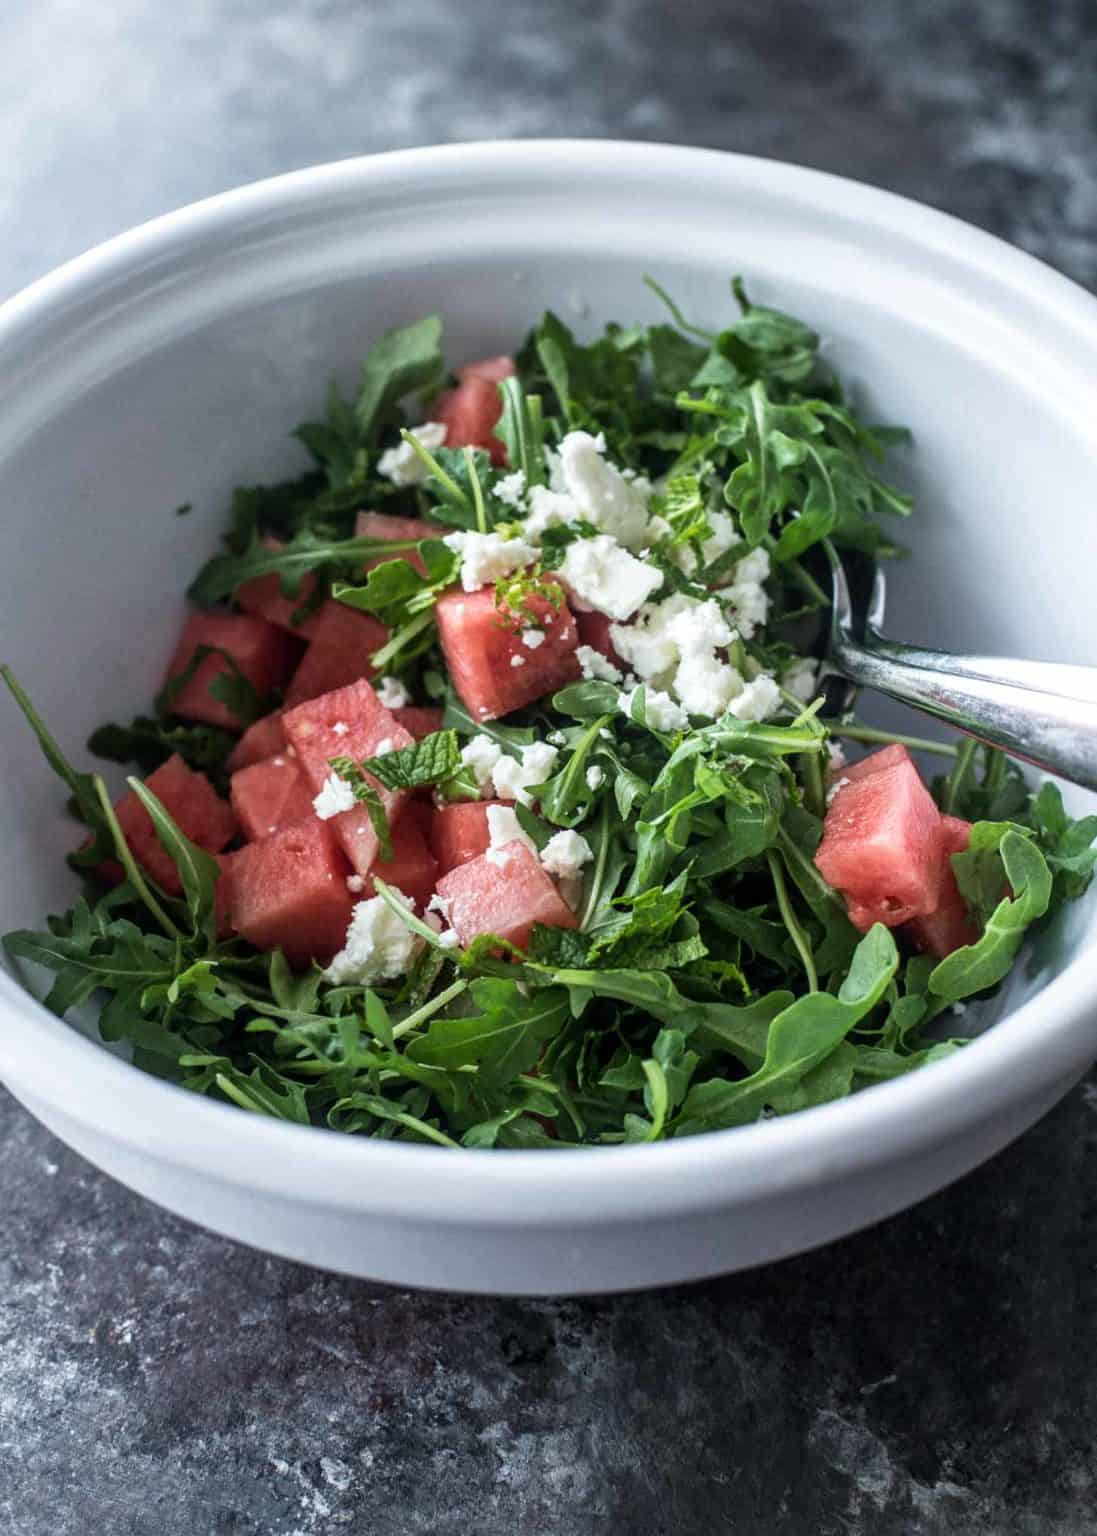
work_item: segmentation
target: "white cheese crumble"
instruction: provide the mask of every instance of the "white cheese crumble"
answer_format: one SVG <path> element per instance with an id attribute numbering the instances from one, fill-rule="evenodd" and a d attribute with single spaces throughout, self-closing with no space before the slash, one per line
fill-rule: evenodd
<path id="1" fill-rule="evenodd" d="M 437 913 L 445 920 L 449 921 L 450 911 L 450 904 L 446 898 L 435 892 L 429 900 L 426 910 L 428 914 Z"/>
<path id="2" fill-rule="evenodd" d="M 688 724 L 688 714 L 665 692 L 650 688 L 645 688 L 645 708 L 647 724 L 653 729 L 668 732 L 685 729 Z M 622 713 L 632 719 L 632 706 L 639 688 L 635 688 L 621 695 L 619 707 Z"/>
<path id="3" fill-rule="evenodd" d="M 764 673 L 743 686 L 742 691 L 730 702 L 727 712 L 741 720 L 759 722 L 771 717 L 779 708 L 781 703 L 780 690 L 773 678 Z"/>
<path id="4" fill-rule="evenodd" d="M 594 647 L 581 645 L 576 648 L 576 657 L 579 663 L 585 680 L 596 680 L 619 684 L 623 679 L 623 674 L 613 663 Z"/>
<path id="5" fill-rule="evenodd" d="M 492 805 L 487 808 L 487 822 L 489 837 L 489 847 L 485 855 L 488 862 L 503 867 L 509 858 L 505 851 L 507 845 L 518 842 L 536 854 L 536 845 L 520 825 L 515 811 L 509 807 Z"/>
<path id="6" fill-rule="evenodd" d="M 710 564 L 743 540 L 735 528 L 731 515 L 722 511 L 709 511 L 706 515 L 711 530 L 710 537 L 702 543 L 702 556 L 706 564 Z"/>
<path id="7" fill-rule="evenodd" d="M 339 737 L 346 736 L 349 732 L 349 725 L 344 721 L 338 721 L 333 724 L 332 729 L 333 734 Z"/>
<path id="8" fill-rule="evenodd" d="M 540 854 L 542 867 L 550 874 L 562 879 L 574 877 L 593 859 L 593 852 L 587 840 L 580 834 L 572 830 L 562 830 L 552 836 Z"/>
<path id="9" fill-rule="evenodd" d="M 460 758 L 462 766 L 469 770 L 478 788 L 481 792 L 491 783 L 493 771 L 503 755 L 501 747 L 487 735 L 477 734 L 461 749 Z"/>
<path id="10" fill-rule="evenodd" d="M 520 762 L 509 756 L 501 756 L 494 768 L 492 777 L 496 795 L 501 799 L 515 801 L 528 806 L 532 801 L 530 786 L 541 784 L 551 776 L 558 756 L 557 749 L 545 743 L 536 742 L 522 748 Z"/>
<path id="11" fill-rule="evenodd" d="M 356 874 L 346 877 L 346 885 L 348 890 L 353 894 L 360 894 L 364 889 L 365 883 L 363 877 Z"/>
<path id="12" fill-rule="evenodd" d="M 604 613 L 616 621 L 625 621 L 663 585 L 663 573 L 653 566 L 646 565 L 625 549 L 611 535 L 599 534 L 592 538 L 577 540 L 567 546 L 558 574 L 574 599 L 576 608 Z"/>
<path id="13" fill-rule="evenodd" d="M 376 981 L 392 979 L 406 974 L 423 942 L 419 936 L 413 933 L 381 897 L 373 897 L 354 906 L 343 949 L 334 958 L 324 973 L 326 979 L 337 985 L 348 984 L 368 985 Z M 415 904 L 393 886 L 393 893 L 410 912 Z"/>
<path id="14" fill-rule="evenodd" d="M 429 476 L 429 470 L 410 443 L 403 440 L 397 445 L 389 448 L 382 453 L 377 466 L 378 473 L 389 479 L 397 486 L 413 486 L 421 483 Z M 415 428 L 413 434 L 419 443 L 429 451 L 445 445 L 447 431 L 445 424 L 436 422 L 427 422 Z"/>
<path id="15" fill-rule="evenodd" d="M 377 742 L 370 755 L 375 757 L 379 757 L 388 754 L 394 750 L 394 743 L 391 737 L 386 737 Z"/>
<path id="16" fill-rule="evenodd" d="M 558 747 L 566 745 L 567 739 L 562 731 L 556 729 L 549 732 L 546 739 L 551 744 Z"/>
<path id="17" fill-rule="evenodd" d="M 448 929 L 441 932 L 438 937 L 438 944 L 440 948 L 447 949 L 453 949 L 459 947 L 460 941 L 458 935 L 453 929 Z"/>
<path id="18" fill-rule="evenodd" d="M 519 668 L 526 665 L 527 658 L 517 653 L 511 656 L 510 665 L 513 668 Z"/>
<path id="19" fill-rule="evenodd" d="M 592 765 L 586 771 L 585 777 L 588 788 L 593 791 L 599 788 L 605 779 L 604 771 L 599 765 Z"/>
<path id="20" fill-rule="evenodd" d="M 354 809 L 357 803 L 353 790 L 348 782 L 332 772 L 328 777 L 313 801 L 313 809 L 320 820 L 328 820 L 339 814 Z"/>
<path id="21" fill-rule="evenodd" d="M 811 658 L 802 657 L 796 659 L 785 671 L 781 680 L 785 689 L 791 693 L 802 703 L 810 703 L 817 690 L 817 678 L 818 662 Z"/>
<path id="22" fill-rule="evenodd" d="M 528 650 L 535 650 L 543 644 L 546 637 L 544 630 L 537 628 L 526 628 L 521 633 L 521 642 Z"/>
<path id="23" fill-rule="evenodd" d="M 847 764 L 847 759 L 842 747 L 838 742 L 831 741 L 827 743 L 828 763 L 827 771 L 831 774 L 839 773 Z"/>
<path id="24" fill-rule="evenodd" d="M 836 779 L 826 791 L 826 804 L 829 806 L 833 801 L 840 790 L 851 782 L 847 777 L 841 776 Z"/>
<path id="25" fill-rule="evenodd" d="M 732 619 L 744 639 L 750 639 L 758 627 L 764 625 L 767 617 L 769 600 L 763 584 L 770 574 L 770 560 L 766 550 L 758 548 L 745 555 L 735 567 L 733 583 L 720 589 L 717 595 L 730 609 Z"/>
<path id="26" fill-rule="evenodd" d="M 375 686 L 376 696 L 384 708 L 392 710 L 406 707 L 410 702 L 410 694 L 402 681 L 394 676 L 384 675 Z"/>
<path id="27" fill-rule="evenodd" d="M 519 511 L 523 509 L 527 490 L 526 474 L 520 469 L 500 478 L 493 490 L 495 497 L 505 505 Z"/>
<path id="28" fill-rule="evenodd" d="M 444 537 L 443 542 L 462 559 L 460 575 L 463 590 L 473 592 L 485 585 L 496 581 L 533 562 L 537 557 L 537 550 L 522 538 L 505 539 L 495 532 L 486 534 L 469 531 L 457 531 Z"/>
<path id="29" fill-rule="evenodd" d="M 562 483 L 560 487 L 572 500 L 580 517 L 628 548 L 640 548 L 647 540 L 651 484 L 641 477 L 627 477 L 605 459 L 605 441 L 600 435 L 596 438 L 583 431 L 573 431 L 564 437 L 559 448 L 559 476 Z"/>

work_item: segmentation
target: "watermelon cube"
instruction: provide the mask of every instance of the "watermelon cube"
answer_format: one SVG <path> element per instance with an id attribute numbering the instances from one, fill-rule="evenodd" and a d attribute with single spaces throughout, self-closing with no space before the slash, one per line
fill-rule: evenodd
<path id="1" fill-rule="evenodd" d="M 226 761 L 230 773 L 277 755 L 285 750 L 286 744 L 280 711 L 276 711 L 251 724 L 238 741 Z"/>
<path id="2" fill-rule="evenodd" d="M 970 837 L 971 823 L 949 815 L 942 815 L 943 862 L 939 903 L 935 912 L 913 918 L 906 929 L 914 944 L 923 951 L 942 959 L 957 948 L 976 942 L 979 937 L 979 930 L 967 908 L 951 864 L 951 855 L 966 851 Z"/>
<path id="3" fill-rule="evenodd" d="M 376 617 L 329 598 L 319 613 L 311 640 L 287 690 L 286 705 L 293 706 L 373 675 L 371 656 L 386 643 L 388 632 Z"/>
<path id="4" fill-rule="evenodd" d="M 215 854 L 225 847 L 236 834 L 236 821 L 231 806 L 219 797 L 206 776 L 191 769 L 179 755 L 173 755 L 144 780 L 186 837 L 207 851 Z M 173 861 L 160 845 L 151 819 L 135 793 L 129 792 L 114 807 L 117 820 L 134 859 L 167 894 L 182 895 L 182 885 Z M 116 860 L 107 860 L 97 868 L 101 877 L 117 884 L 125 876 L 122 867 Z"/>
<path id="5" fill-rule="evenodd" d="M 459 381 L 463 382 L 470 378 L 477 377 L 493 383 L 498 383 L 509 377 L 515 376 L 517 371 L 514 359 L 508 355 L 499 355 L 466 364 L 456 370 L 456 375 Z"/>
<path id="6" fill-rule="evenodd" d="M 447 426 L 446 447 L 471 446 L 488 450 L 493 464 L 502 466 L 506 461 L 506 448 L 494 431 L 502 413 L 502 402 L 496 381 L 466 371 L 456 388 L 444 391 L 436 398 L 431 407 L 431 418 Z"/>
<path id="7" fill-rule="evenodd" d="M 276 573 L 251 579 L 241 584 L 234 593 L 234 600 L 240 608 L 259 617 L 304 639 L 311 638 L 318 614 L 313 610 L 297 624 L 293 623 L 294 616 L 312 597 L 316 589 L 316 577 L 311 574 L 304 575 L 297 597 L 287 597 L 282 591 L 280 578 Z M 282 541 L 268 537 L 261 541 L 266 548 L 276 550 L 283 547 Z"/>
<path id="8" fill-rule="evenodd" d="M 823 877 L 846 897 L 850 921 L 863 932 L 878 921 L 891 927 L 934 912 L 939 904 L 943 856 L 940 814 L 908 756 L 891 756 L 888 766 L 867 769 L 859 763 L 851 779 L 846 771 L 825 817 L 823 836 L 814 860 Z"/>
<path id="9" fill-rule="evenodd" d="M 231 801 L 243 835 L 249 841 L 258 840 L 298 821 L 314 816 L 313 803 L 314 794 L 295 760 L 284 753 L 241 769 L 232 775 L 230 786 Z"/>
<path id="10" fill-rule="evenodd" d="M 610 635 L 610 626 L 614 621 L 607 615 L 593 611 L 588 612 L 576 611 L 575 618 L 580 644 L 596 650 L 614 665 L 624 671 L 625 664 L 615 650 Z"/>
<path id="11" fill-rule="evenodd" d="M 448 871 L 437 883 L 437 894 L 446 902 L 450 923 L 464 947 L 480 934 L 492 933 L 523 949 L 527 945 L 534 923 L 573 929 L 577 927 L 575 915 L 563 899 L 550 876 L 543 869 L 536 854 L 517 840 Z"/>
<path id="12" fill-rule="evenodd" d="M 851 783 L 857 782 L 875 773 L 902 765 L 915 766 L 907 748 L 903 744 L 894 743 L 868 755 L 857 762 L 843 767 L 837 777 Z"/>
<path id="13" fill-rule="evenodd" d="M 226 905 L 228 918 L 236 932 L 263 951 L 281 948 L 289 964 L 296 969 L 306 968 L 313 959 L 325 963 L 343 946 L 355 899 L 347 885 L 349 866 L 329 825 L 313 817 L 244 847 L 232 856 Z"/>
<path id="14" fill-rule="evenodd" d="M 490 843 L 487 814 L 489 806 L 502 804 L 497 801 L 476 801 L 447 804 L 434 809 L 430 833 L 431 846 L 443 874 L 480 856 L 489 849 Z"/>
<path id="15" fill-rule="evenodd" d="M 392 710 L 393 715 L 400 725 L 417 741 L 437 732 L 443 728 L 443 710 L 437 707 L 408 705 Z"/>
<path id="16" fill-rule="evenodd" d="M 449 531 L 446 527 L 416 519 L 399 517 L 364 510 L 357 515 L 355 533 L 357 537 L 395 541 L 420 540 L 428 538 L 440 539 Z M 378 556 L 365 563 L 363 570 L 368 571 L 388 558 L 404 558 L 422 575 L 426 576 L 426 570 L 417 550 L 403 550 L 390 557 Z"/>
<path id="17" fill-rule="evenodd" d="M 200 647 L 215 647 L 214 653 L 206 656 L 170 701 L 170 711 L 176 715 L 237 731 L 245 724 L 229 706 L 209 691 L 214 680 L 234 675 L 228 657 L 261 697 L 284 684 L 300 655 L 299 645 L 289 633 L 252 614 L 197 612 L 188 617 L 167 673 L 167 683 L 185 673 Z"/>
<path id="18" fill-rule="evenodd" d="M 314 795 L 319 792 L 332 772 L 330 760 L 343 755 L 359 762 L 377 754 L 380 746 L 387 741 L 387 750 L 397 750 L 412 744 L 412 737 L 381 704 L 368 682 L 362 679 L 347 687 L 335 690 L 285 712 L 284 721 L 287 740 L 295 748 L 301 769 Z M 378 841 L 366 807 L 361 805 L 332 817 L 330 824 L 358 875 L 368 876 L 378 851 Z M 377 786 L 391 828 L 397 822 L 407 793 L 389 790 Z"/>
<path id="19" fill-rule="evenodd" d="M 529 703 L 581 677 L 581 670 L 575 654 L 579 639 L 575 620 L 560 590 L 559 606 L 539 595 L 528 600 L 529 614 L 515 615 L 496 606 L 494 587 L 486 586 L 470 594 L 456 588 L 443 594 L 435 607 L 442 647 L 455 689 L 476 721 L 496 718 Z M 521 632 L 528 627 L 541 627 L 545 635 L 540 645 L 531 650 L 522 643 Z"/>
<path id="20" fill-rule="evenodd" d="M 371 877 L 367 877 L 365 889 L 372 894 L 372 876 L 378 877 L 413 900 L 420 912 L 424 911 L 434 890 L 439 868 L 410 804 L 399 822 L 391 831 L 393 854 L 392 860 L 375 859 Z"/>

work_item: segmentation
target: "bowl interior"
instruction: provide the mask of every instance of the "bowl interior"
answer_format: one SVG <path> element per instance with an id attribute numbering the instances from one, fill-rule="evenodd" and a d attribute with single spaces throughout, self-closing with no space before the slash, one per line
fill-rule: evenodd
<path id="1" fill-rule="evenodd" d="M 329 182 L 300 180 L 174 217 L 8 308 L 0 402 L 0 598 L 4 654 L 77 764 L 90 729 L 107 719 L 125 719 L 150 703 L 177 631 L 186 583 L 223 531 L 232 486 L 303 469 L 304 452 L 287 433 L 319 408 L 329 376 L 351 390 L 362 354 L 383 330 L 435 309 L 443 314 L 452 361 L 512 349 L 545 307 L 585 334 L 606 322 L 664 318 L 642 275 L 652 272 L 697 323 L 717 328 L 732 311 L 728 278 L 742 272 L 752 295 L 812 322 L 855 397 L 879 419 L 910 425 L 916 443 L 897 471 L 916 495 L 916 516 L 904 531 L 914 552 L 889 581 L 889 627 L 898 639 L 1097 664 L 1092 598 L 1092 488 L 1097 482 L 1093 352 L 1072 346 L 1050 299 L 1028 296 L 1021 276 L 1037 269 L 1003 251 L 1004 272 L 981 258 L 993 244 L 917 210 L 870 193 L 812 176 L 810 196 L 780 168 L 700 156 L 660 177 L 655 149 L 646 168 L 564 145 L 533 169 L 471 152 L 443 174 L 383 168 Z M 58 789 L 10 703 L 0 701 L 6 728 L 0 811 L 9 877 L 0 888 L 0 930 L 31 924 L 69 904 L 76 884 L 61 860 L 74 838 Z M 1097 926 L 1094 894 L 1043 937 L 1009 986 L 1012 1006 L 1076 960 Z"/>

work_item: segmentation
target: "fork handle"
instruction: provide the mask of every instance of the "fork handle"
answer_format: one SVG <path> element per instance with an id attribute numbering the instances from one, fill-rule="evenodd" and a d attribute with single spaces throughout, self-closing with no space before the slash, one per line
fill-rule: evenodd
<path id="1" fill-rule="evenodd" d="M 1097 669 L 984 657 L 966 657 L 876 640 L 860 645 L 846 635 L 832 637 L 831 660 L 839 672 L 857 684 L 879 690 L 893 699 L 921 710 L 978 739 L 1053 774 L 1097 792 Z"/>

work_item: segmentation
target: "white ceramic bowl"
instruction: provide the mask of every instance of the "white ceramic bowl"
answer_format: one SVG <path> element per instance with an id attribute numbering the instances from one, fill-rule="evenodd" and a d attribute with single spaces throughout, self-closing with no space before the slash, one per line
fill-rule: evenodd
<path id="1" fill-rule="evenodd" d="M 790 166 L 702 151 L 592 141 L 432 148 L 309 170 L 201 203 L 114 240 L 43 280 L 0 309 L 0 649 L 76 757 L 91 726 L 149 700 L 173 641 L 187 579 L 221 533 L 232 484 L 290 472 L 301 455 L 285 434 L 314 408 L 332 371 L 349 381 L 365 348 L 384 328 L 441 309 L 453 360 L 511 349 L 546 305 L 583 329 L 660 314 L 640 277 L 653 272 L 700 323 L 729 314 L 728 276 L 744 272 L 752 292 L 814 322 L 844 374 L 884 415 L 916 431 L 914 558 L 893 577 L 892 628 L 907 640 L 1097 662 L 1092 596 L 1097 439 L 1097 303 L 1044 266 L 953 220 L 882 192 Z M 834 1105 L 742 1129 L 662 1145 L 553 1154 L 449 1152 L 293 1128 L 193 1096 L 144 1075 L 42 1009 L 11 974 L 0 974 L 0 1076 L 35 1115 L 96 1164 L 162 1204 L 223 1233 L 310 1263 L 402 1283 L 487 1292 L 585 1292 L 691 1279 L 789 1254 L 865 1225 L 931 1192 L 994 1153 L 1057 1100 L 1097 1055 L 1097 906 L 1088 900 L 1045 936 L 1012 981 L 1000 1021 L 956 1059 Z M 4 704 L 0 822 L 6 854 L 0 929 L 30 924 L 69 903 L 73 880 L 61 859 L 74 838 L 57 790 L 11 704 Z"/>

